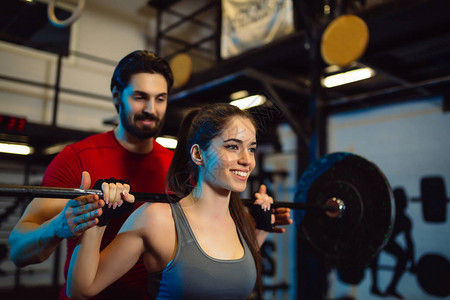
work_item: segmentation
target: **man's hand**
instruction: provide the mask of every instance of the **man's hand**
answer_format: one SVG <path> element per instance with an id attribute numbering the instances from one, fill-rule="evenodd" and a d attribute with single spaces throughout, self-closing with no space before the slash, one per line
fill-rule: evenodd
<path id="1" fill-rule="evenodd" d="M 61 238 L 75 238 L 81 235 L 85 231 L 98 223 L 97 217 L 102 214 L 102 208 L 105 204 L 104 200 L 99 199 L 98 195 L 88 195 L 69 200 L 61 213 L 56 216 L 56 220 L 58 224 L 56 231 L 56 235 Z M 89 189 L 91 184 L 90 174 L 85 171 L 82 175 L 81 189 Z"/>

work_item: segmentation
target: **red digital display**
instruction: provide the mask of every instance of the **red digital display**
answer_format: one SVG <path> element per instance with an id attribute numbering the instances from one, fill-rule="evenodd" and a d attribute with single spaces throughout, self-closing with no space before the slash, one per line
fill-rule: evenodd
<path id="1" fill-rule="evenodd" d="M 24 130 L 26 125 L 26 119 L 22 117 L 0 115 L 0 127 L 2 130 L 13 131 L 19 131 L 19 132 Z"/>

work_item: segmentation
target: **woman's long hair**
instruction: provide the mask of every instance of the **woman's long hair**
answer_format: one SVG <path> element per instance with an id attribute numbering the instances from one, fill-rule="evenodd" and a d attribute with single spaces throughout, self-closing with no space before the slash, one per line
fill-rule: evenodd
<path id="1" fill-rule="evenodd" d="M 256 124 L 253 118 L 249 113 L 229 104 L 213 104 L 191 110 L 185 117 L 181 125 L 178 136 L 178 143 L 167 176 L 167 186 L 171 193 L 178 198 L 184 197 L 191 193 L 197 182 L 199 174 L 198 166 L 194 164 L 191 158 L 190 151 L 191 147 L 195 144 L 199 144 L 201 151 L 206 151 L 210 145 L 213 138 L 221 134 L 225 126 L 227 125 L 231 118 L 236 116 L 248 119 L 252 122 L 253 126 L 257 128 Z M 229 207 L 230 213 L 237 227 L 248 245 L 251 252 L 254 258 L 257 270 L 256 292 L 259 296 L 262 290 L 261 275 L 261 261 L 259 251 L 259 247 L 256 239 L 254 221 L 249 215 L 240 198 L 239 193 L 235 192 L 231 192 Z"/>

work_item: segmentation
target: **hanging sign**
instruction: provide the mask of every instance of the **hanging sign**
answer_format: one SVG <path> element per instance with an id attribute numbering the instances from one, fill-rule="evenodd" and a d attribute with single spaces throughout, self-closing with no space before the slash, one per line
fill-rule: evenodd
<path id="1" fill-rule="evenodd" d="M 268 44 L 276 39 L 294 32 L 293 7 L 292 0 L 222 0 L 222 22 L 221 45 L 221 58 L 226 59 L 238 55 L 248 50 Z"/>

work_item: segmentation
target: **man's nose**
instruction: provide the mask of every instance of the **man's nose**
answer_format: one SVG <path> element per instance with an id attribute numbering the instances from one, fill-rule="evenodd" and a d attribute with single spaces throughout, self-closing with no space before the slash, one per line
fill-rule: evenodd
<path id="1" fill-rule="evenodd" d="M 153 99 L 149 99 L 147 102 L 144 110 L 148 113 L 153 114 L 155 113 L 155 104 L 154 106 L 155 101 Z"/>

